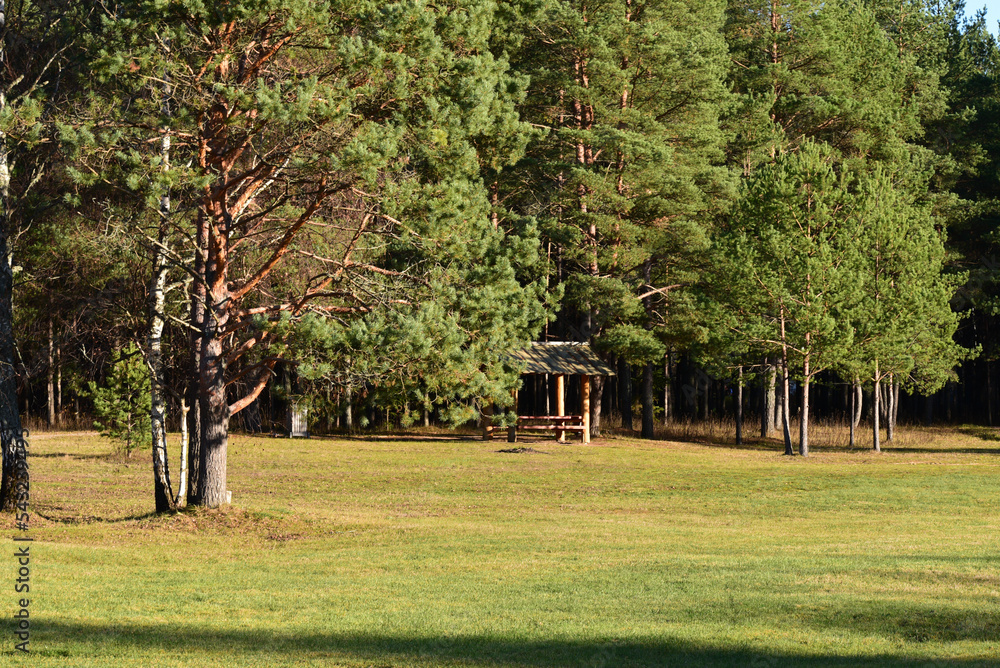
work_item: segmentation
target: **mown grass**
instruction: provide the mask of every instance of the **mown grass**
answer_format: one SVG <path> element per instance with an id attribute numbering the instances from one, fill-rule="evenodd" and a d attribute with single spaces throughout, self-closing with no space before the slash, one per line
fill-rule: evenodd
<path id="1" fill-rule="evenodd" d="M 457 437 L 294 440 L 236 436 L 231 440 L 229 478 L 234 504 L 225 510 L 192 510 L 168 516 L 151 516 L 151 476 L 146 455 L 121 460 L 97 436 L 42 434 L 32 440 L 32 666 L 516 666 L 532 668 L 590 666 L 1000 666 L 1000 576 L 997 565 L 999 457 L 994 432 L 913 430 L 901 450 L 881 454 L 820 448 L 809 459 L 781 457 L 770 442 L 741 448 L 613 438 L 586 446 L 537 441 L 524 453 L 500 453 L 508 444 Z M 0 663 L 23 664 L 9 632 L 0 638 Z M 6 571 L 11 612 L 15 564 L 10 559 Z"/>

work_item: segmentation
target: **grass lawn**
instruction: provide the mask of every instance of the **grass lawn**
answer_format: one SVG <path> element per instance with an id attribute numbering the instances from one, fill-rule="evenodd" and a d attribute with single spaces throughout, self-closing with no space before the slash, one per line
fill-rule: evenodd
<path id="1" fill-rule="evenodd" d="M 0 664 L 51 666 L 515 666 L 524 667 L 711 666 L 898 666 L 1000 666 L 1000 445 L 994 430 L 904 432 L 899 451 L 816 450 L 810 459 L 782 457 L 776 444 L 741 448 L 617 438 L 584 445 L 536 441 L 529 452 L 501 453 L 509 444 L 457 438 L 422 439 L 294 440 L 236 436 L 230 441 L 229 474 L 232 508 L 153 517 L 149 455 L 109 456 L 109 443 L 91 435 L 37 434 L 31 439 L 31 656 L 15 654 L 10 614 L 0 641 Z M 2 582 L 9 612 L 15 610 L 15 559 L 9 555 Z M 8 555 L 14 553 L 12 518 L 6 517 Z"/>

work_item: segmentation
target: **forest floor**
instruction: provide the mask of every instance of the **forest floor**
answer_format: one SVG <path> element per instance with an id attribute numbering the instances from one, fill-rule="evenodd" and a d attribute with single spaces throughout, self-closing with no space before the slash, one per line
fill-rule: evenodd
<path id="1" fill-rule="evenodd" d="M 109 443 L 92 434 L 38 434 L 31 443 L 30 595 L 15 594 L 14 520 L 6 517 L 7 562 L 0 570 L 6 620 L 0 638 L 0 665 L 77 666 L 510 666 L 514 667 L 727 666 L 774 668 L 781 666 L 908 666 L 968 668 L 1000 665 L 1000 445 L 996 429 L 904 429 L 895 446 L 879 455 L 861 449 L 823 448 L 818 435 L 810 458 L 782 457 L 774 441 L 737 448 L 716 442 L 684 443 L 614 437 L 585 445 L 532 439 L 517 453 L 504 441 L 483 442 L 470 437 L 402 437 L 294 440 L 236 435 L 230 441 L 228 477 L 234 504 L 224 509 L 153 515 L 149 454 L 113 455 Z M 30 655 L 19 656 L 11 620 L 21 595 L 30 599 Z"/>

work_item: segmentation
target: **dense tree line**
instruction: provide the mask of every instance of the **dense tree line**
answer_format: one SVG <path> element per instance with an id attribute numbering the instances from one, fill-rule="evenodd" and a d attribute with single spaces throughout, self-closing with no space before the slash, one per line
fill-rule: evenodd
<path id="1" fill-rule="evenodd" d="M 613 380 L 595 379 L 592 424 L 596 436 L 610 411 L 632 428 L 632 377 L 640 384 L 641 433 L 652 438 L 656 420 L 733 415 L 742 439 L 744 409 L 761 417 L 762 436 L 780 428 L 789 454 L 796 415 L 799 453 L 808 454 L 811 416 L 839 417 L 854 433 L 867 406 L 875 449 L 893 434 L 897 413 L 992 423 L 997 417 L 998 304 L 1000 53 L 980 14 L 968 19 L 962 2 L 755 0 L 520 0 L 376 3 L 299 0 L 220 2 L 130 0 L 92 5 L 45 0 L 4 5 L 0 107 L 0 412 L 5 490 L 11 488 L 22 415 L 46 411 L 50 424 L 95 409 L 95 394 L 136 357 L 149 373 L 149 426 L 157 509 L 225 503 L 227 438 L 231 426 L 268 431 L 279 406 L 308 404 L 319 428 L 351 428 L 383 420 L 467 422 L 489 405 L 509 406 L 519 377 L 506 352 L 536 339 L 589 341 L 620 371 Z M 168 448 L 168 427 L 182 431 L 180 451 Z"/>

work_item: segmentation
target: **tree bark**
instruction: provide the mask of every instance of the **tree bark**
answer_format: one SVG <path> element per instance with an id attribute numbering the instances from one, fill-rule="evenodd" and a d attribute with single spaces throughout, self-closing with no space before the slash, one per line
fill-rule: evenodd
<path id="1" fill-rule="evenodd" d="M 784 313 L 782 309 L 780 320 L 780 332 L 782 345 L 782 421 L 785 450 L 784 454 L 790 456 L 794 455 L 790 433 L 790 400 L 788 350 L 787 344 L 785 341 L 785 324 Z"/>
<path id="2" fill-rule="evenodd" d="M 643 380 L 643 403 L 642 426 L 642 438 L 649 439 L 654 439 L 654 409 L 653 376 L 653 365 L 651 361 L 644 365 Z"/>
<path id="3" fill-rule="evenodd" d="M 55 354 L 54 327 L 51 315 L 48 316 L 47 366 L 47 425 L 50 429 L 54 427 L 56 422 L 55 399 Z"/>
<path id="4" fill-rule="evenodd" d="M 349 432 L 353 431 L 354 423 L 353 425 L 352 396 L 350 388 L 348 388 L 345 393 L 345 427 Z"/>
<path id="5" fill-rule="evenodd" d="M 641 433 L 642 438 L 649 439 L 654 439 L 654 406 L 653 383 L 653 365 L 651 360 L 644 365 L 643 372 L 642 414 Z M 651 294 L 643 299 L 646 316 L 645 330 L 651 331 L 653 315 L 653 298 Z M 647 259 L 644 265 L 645 290 L 649 291 L 652 287 L 651 271 L 652 267 L 652 259 Z M 624 158 L 620 158 L 620 164 L 622 168 L 619 172 L 618 188 L 619 194 L 624 196 L 622 174 L 624 167 Z M 628 86 L 626 85 L 623 90 L 621 103 L 622 109 L 626 108 L 628 96 Z M 629 9 L 626 13 L 626 21 L 631 18 L 631 2 L 625 2 Z M 627 66 L 627 57 L 622 67 Z"/>
<path id="6" fill-rule="evenodd" d="M 894 389 L 894 377 L 891 373 L 888 378 L 886 409 L 886 442 L 892 442 L 894 438 L 894 420 L 893 422 L 895 396 Z"/>
<path id="7" fill-rule="evenodd" d="M 900 385 L 897 380 L 892 386 L 893 400 L 891 415 L 890 417 L 893 431 L 895 434 L 896 426 L 896 420 L 898 415 L 899 401 L 899 395 Z"/>
<path id="8" fill-rule="evenodd" d="M 663 401 L 664 407 L 663 422 L 664 426 L 669 425 L 672 415 L 672 390 L 671 386 L 672 380 L 671 370 L 673 353 L 671 351 L 667 356 L 664 362 L 664 373 L 665 379 L 664 386 Z"/>
<path id="9" fill-rule="evenodd" d="M 150 374 L 150 407 L 152 456 L 154 479 L 154 500 L 156 513 L 166 512 L 176 508 L 176 500 L 170 482 L 165 423 L 166 411 L 162 357 L 162 334 L 164 327 L 165 289 L 168 272 L 167 260 L 163 246 L 167 241 L 167 226 L 170 214 L 170 198 L 167 193 L 160 197 L 158 242 L 153 249 L 152 272 L 148 289 L 149 330 L 147 344 L 147 355 Z M 165 132 L 161 140 L 161 153 L 164 171 L 169 169 L 170 145 L 170 135 Z M 168 86 L 164 93 L 169 93 Z"/>
<path id="10" fill-rule="evenodd" d="M 619 410 L 621 414 L 622 424 L 623 429 L 630 431 L 633 429 L 632 408 L 632 399 L 631 366 L 623 357 L 619 361 Z"/>
<path id="11" fill-rule="evenodd" d="M 154 253 L 153 270 L 149 287 L 149 331 L 147 344 L 148 348 L 147 352 L 150 375 L 150 405 L 152 456 L 154 479 L 154 499 L 156 512 L 166 512 L 176 507 L 169 475 L 169 462 L 167 454 L 166 431 L 166 402 L 163 389 L 162 336 L 164 325 L 163 312 L 165 305 L 165 284 L 167 276 L 167 265 L 161 249 L 158 246 Z M 165 234 L 161 233 L 160 238 L 164 241 Z"/>
<path id="12" fill-rule="evenodd" d="M 854 392 L 855 396 L 854 407 L 854 413 L 852 419 L 854 430 L 858 429 L 863 415 L 863 400 L 864 394 L 862 384 L 860 379 L 856 379 L 854 382 Z"/>
<path id="13" fill-rule="evenodd" d="M 591 377 L 590 384 L 590 419 L 589 429 L 590 437 L 597 438 L 601 436 L 601 418 L 602 412 L 601 408 L 605 386 L 605 377 L 600 375 Z"/>
<path id="14" fill-rule="evenodd" d="M 800 430 L 799 455 L 804 456 L 809 456 L 809 443 L 808 436 L 810 388 L 811 382 L 809 371 L 809 355 L 806 355 L 804 361 L 803 381 L 801 384 L 801 400 L 799 432 Z"/>
<path id="15" fill-rule="evenodd" d="M 56 391 L 55 395 L 56 403 L 56 425 L 61 427 L 62 423 L 61 417 L 62 415 L 62 377 L 61 354 L 61 347 L 57 344 L 55 357 L 56 363 Z"/>
<path id="16" fill-rule="evenodd" d="M 856 411 L 855 404 L 857 400 L 857 396 L 852 382 L 852 384 L 849 389 L 848 413 L 849 435 L 849 445 L 852 449 L 856 444 L 855 427 L 854 416 Z"/>
<path id="17" fill-rule="evenodd" d="M 209 229 L 209 244 L 205 270 L 206 292 L 205 319 L 202 327 L 201 354 L 199 373 L 199 400 L 202 425 L 199 464 L 200 468 L 196 499 L 196 506 L 217 507 L 226 503 L 228 433 L 230 410 L 226 395 L 226 384 L 223 351 L 223 339 L 229 319 L 230 298 L 228 280 L 228 233 L 225 220 L 220 215 L 213 217 Z"/>
<path id="18" fill-rule="evenodd" d="M 880 380 L 878 373 L 878 364 L 876 360 L 874 379 L 874 385 L 872 397 L 873 433 L 873 450 L 876 452 L 881 452 L 880 441 Z"/>
<path id="19" fill-rule="evenodd" d="M 738 370 L 736 401 L 736 445 L 742 445 L 743 441 L 743 367 L 739 365 Z"/>
<path id="20" fill-rule="evenodd" d="M 761 419 L 761 438 L 769 437 L 775 430 L 776 396 L 776 367 L 765 358 L 765 362 L 763 378 L 762 406 Z"/>
<path id="21" fill-rule="evenodd" d="M 189 381 L 186 389 L 190 411 L 188 415 L 189 444 L 188 455 L 188 494 L 187 505 L 196 504 L 201 475 L 202 411 L 200 397 L 200 376 L 206 293 L 205 282 L 199 278 L 204 276 L 208 243 L 208 223 L 204 212 L 198 212 L 195 257 L 195 274 L 198 278 L 192 282 L 190 297 L 190 332 Z"/>
<path id="22" fill-rule="evenodd" d="M 188 464 L 190 437 L 187 418 L 189 411 L 185 398 L 181 397 L 180 402 L 181 419 L 180 417 L 181 444 L 179 487 L 174 502 L 175 506 L 183 506 L 186 502 L 188 491 Z"/>

